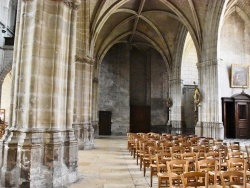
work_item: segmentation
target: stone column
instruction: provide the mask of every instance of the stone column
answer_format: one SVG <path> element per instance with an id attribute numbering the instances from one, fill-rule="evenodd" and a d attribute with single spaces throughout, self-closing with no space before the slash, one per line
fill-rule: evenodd
<path id="1" fill-rule="evenodd" d="M 59 0 L 55 1 L 49 0 L 20 0 L 18 5 L 17 22 L 14 54 L 13 83 L 11 101 L 10 124 L 4 137 L 0 142 L 0 156 L 2 160 L 0 164 L 0 187 L 62 187 L 70 183 L 77 181 L 78 164 L 77 159 L 78 153 L 77 144 L 72 127 L 73 119 L 73 98 L 75 74 L 75 64 L 74 60 L 75 50 L 75 35 L 77 7 L 79 3 L 78 0 Z"/>
<path id="2" fill-rule="evenodd" d="M 98 117 L 98 83 L 99 81 L 97 77 L 94 77 L 93 80 L 93 87 L 92 91 L 93 89 L 92 96 L 92 126 L 94 130 L 94 136 L 98 136 L 99 134 Z"/>
<path id="3" fill-rule="evenodd" d="M 195 133 L 199 136 L 211 137 L 215 138 L 224 139 L 224 128 L 222 123 L 221 104 L 220 89 L 219 91 L 220 81 L 218 74 L 219 64 L 219 60 L 215 59 L 211 59 L 197 64 L 199 71 L 200 84 L 199 87 L 201 94 L 201 102 L 198 108 L 199 112 L 199 118 L 197 124 L 195 128 Z"/>
<path id="4" fill-rule="evenodd" d="M 75 69 L 76 75 L 75 92 L 74 123 L 74 127 L 76 136 L 78 140 L 79 145 L 79 149 L 88 149 L 93 148 L 93 140 L 94 140 L 93 136 L 94 132 L 93 131 L 91 114 L 92 112 L 92 71 L 93 63 L 91 59 L 87 58 L 83 58 L 76 56 L 76 71 Z"/>
<path id="5" fill-rule="evenodd" d="M 183 124 L 182 117 L 182 82 L 180 78 L 175 78 L 177 79 L 172 79 L 169 81 L 170 89 L 170 98 L 172 101 L 172 107 L 169 108 L 169 121 L 171 121 L 167 124 L 169 125 L 171 124 L 173 130 L 179 130 L 183 127 L 182 124 Z"/>

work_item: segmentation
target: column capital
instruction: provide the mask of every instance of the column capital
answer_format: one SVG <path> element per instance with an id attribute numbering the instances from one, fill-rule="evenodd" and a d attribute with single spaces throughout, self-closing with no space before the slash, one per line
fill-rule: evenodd
<path id="1" fill-rule="evenodd" d="M 183 80 L 179 78 L 175 78 L 177 79 L 171 79 L 169 80 L 169 84 L 182 84 Z"/>
<path id="2" fill-rule="evenodd" d="M 213 66 L 216 66 L 223 60 L 219 59 L 212 59 L 208 60 L 205 60 L 196 64 L 197 66 L 197 68 L 201 68 Z"/>
<path id="3" fill-rule="evenodd" d="M 80 4 L 80 0 L 63 0 L 64 4 L 70 8 L 76 10 L 77 10 Z"/>
<path id="4" fill-rule="evenodd" d="M 79 63 L 85 63 L 91 65 L 93 65 L 95 61 L 96 60 L 89 58 L 91 57 L 81 57 L 77 55 L 75 57 L 75 61 Z"/>

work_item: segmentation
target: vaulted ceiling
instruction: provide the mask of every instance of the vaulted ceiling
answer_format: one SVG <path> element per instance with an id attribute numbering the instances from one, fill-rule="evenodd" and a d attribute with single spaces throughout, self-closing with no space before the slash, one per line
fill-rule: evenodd
<path id="1" fill-rule="evenodd" d="M 167 65 L 171 66 L 173 62 L 173 55 L 174 55 L 178 37 L 180 37 L 180 33 L 185 34 L 189 32 L 196 47 L 197 53 L 201 52 L 202 46 L 202 36 L 205 26 L 207 15 L 212 7 L 215 12 L 217 3 L 221 6 L 220 1 L 208 0 L 90 0 L 90 45 L 96 58 L 101 60 L 112 46 L 117 43 L 126 42 L 144 51 L 152 47 L 156 49 L 162 56 Z M 230 8 L 241 1 L 247 2 L 247 0 L 231 0 L 227 1 L 229 9 Z"/>
<path id="2" fill-rule="evenodd" d="M 199 19 L 197 14 L 205 16 L 207 9 L 208 0 L 174 0 L 170 1 L 164 0 L 107 0 L 105 1 L 91 1 L 91 23 L 92 41 L 95 46 L 95 52 L 98 57 L 101 58 L 105 55 L 109 48 L 116 43 L 123 42 L 127 42 L 141 50 L 146 50 L 150 47 L 154 48 L 160 53 L 168 65 L 172 62 L 174 50 L 175 50 L 176 40 L 183 26 L 191 33 L 192 38 L 194 38 L 196 46 L 199 47 L 201 40 L 201 23 L 204 21 Z M 199 10 L 195 8 L 199 6 Z"/>

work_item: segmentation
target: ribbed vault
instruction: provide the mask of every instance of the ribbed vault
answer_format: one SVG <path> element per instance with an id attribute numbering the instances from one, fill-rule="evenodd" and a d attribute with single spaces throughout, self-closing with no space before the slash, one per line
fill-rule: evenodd
<path id="1" fill-rule="evenodd" d="M 98 4 L 93 4 L 90 21 L 91 22 L 90 55 L 96 58 L 98 62 L 96 63 L 100 63 L 107 52 L 115 43 L 127 42 L 141 50 L 146 50 L 149 48 L 155 48 L 161 55 L 167 67 L 171 69 L 173 61 L 173 57 L 175 50 L 180 28 L 185 27 L 190 34 L 196 47 L 197 53 L 200 53 L 202 37 L 202 22 L 205 18 L 205 14 L 208 0 L 201 1 L 193 0 L 182 1 L 156 0 L 111 0 L 107 1 L 103 1 Z"/>

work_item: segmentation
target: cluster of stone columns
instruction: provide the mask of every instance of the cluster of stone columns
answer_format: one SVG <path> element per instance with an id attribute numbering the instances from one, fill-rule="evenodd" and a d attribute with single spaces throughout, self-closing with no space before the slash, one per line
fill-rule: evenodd
<path id="1" fill-rule="evenodd" d="M 92 111 L 91 107 L 92 105 L 92 84 L 93 60 L 86 58 L 81 58 L 77 56 L 76 57 L 76 76 L 75 89 L 74 112 L 74 123 L 73 125 L 78 142 L 79 149 L 89 149 L 93 148 L 94 144 L 94 130 L 92 126 L 92 115 L 91 117 Z"/>
<path id="2" fill-rule="evenodd" d="M 72 126 L 73 121 L 74 99 L 75 75 L 75 46 L 77 9 L 79 4 L 79 0 L 59 0 L 55 1 L 47 0 L 21 0 L 18 4 L 17 22 L 14 54 L 13 79 L 14 80 L 11 95 L 11 100 L 9 126 L 4 137 L 0 142 L 0 187 L 62 187 L 77 180 L 78 162 L 77 163 L 78 149 L 77 141 Z"/>
<path id="3" fill-rule="evenodd" d="M 204 136 L 209 137 L 224 139 L 224 128 L 222 122 L 221 106 L 221 102 L 219 96 L 219 89 L 218 68 L 220 61 L 215 59 L 205 61 L 197 64 L 200 74 L 200 87 L 202 88 L 201 92 L 202 96 L 202 101 L 201 105 L 198 106 L 199 115 L 197 124 L 195 129 L 196 134 Z"/>

